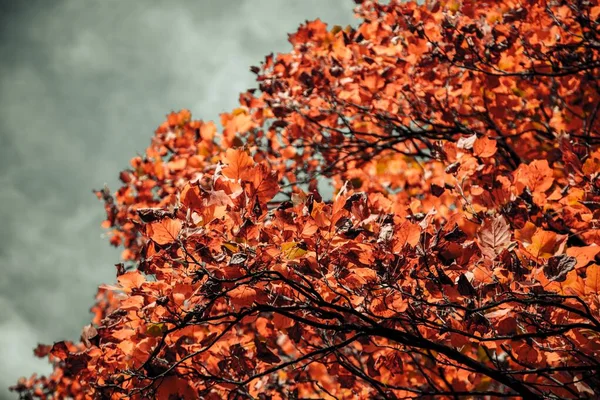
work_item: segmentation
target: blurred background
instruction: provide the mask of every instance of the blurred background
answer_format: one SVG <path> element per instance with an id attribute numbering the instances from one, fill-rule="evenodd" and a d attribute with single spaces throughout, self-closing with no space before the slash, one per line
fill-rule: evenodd
<path id="1" fill-rule="evenodd" d="M 267 53 L 289 51 L 287 36 L 303 21 L 319 17 L 330 25 L 354 23 L 352 0 L 126 0 L 0 0 L 0 399 L 15 399 L 6 388 L 15 383 L 19 376 L 49 372 L 48 363 L 34 358 L 32 350 L 37 344 L 78 338 L 82 328 L 90 319 L 89 310 L 98 284 L 115 280 L 115 266 L 121 251 L 110 247 L 100 226 L 104 216 L 102 204 L 91 191 L 107 184 L 112 190 L 118 187 L 118 172 L 127 167 L 130 158 L 144 151 L 154 130 L 170 111 L 188 107 L 195 118 L 209 120 L 236 106 L 239 93 L 254 86 L 254 75 L 249 72 L 249 66 L 259 64 Z"/>

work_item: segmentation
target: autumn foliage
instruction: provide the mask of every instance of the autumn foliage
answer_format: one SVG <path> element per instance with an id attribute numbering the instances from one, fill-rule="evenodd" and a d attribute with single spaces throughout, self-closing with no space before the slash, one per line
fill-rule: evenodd
<path id="1" fill-rule="evenodd" d="M 36 348 L 37 356 L 47 356 L 55 368 L 51 376 L 22 379 L 13 389 L 25 398 L 296 399 L 505 398 L 600 398 L 600 6 L 598 0 L 497 1 L 454 0 L 417 3 L 357 1 L 358 27 L 328 27 L 319 20 L 304 24 L 290 38 L 291 52 L 267 57 L 261 66 L 251 68 L 257 75 L 257 89 L 240 95 L 240 107 L 221 116 L 221 126 L 193 119 L 187 110 L 174 113 L 158 128 L 146 153 L 131 160 L 131 168 L 121 173 L 122 186 L 113 194 L 107 189 L 97 192 L 105 204 L 112 245 L 124 247 L 123 263 L 117 265 L 117 284 L 99 287 L 92 323 L 83 330 L 80 343 L 61 342 Z"/>

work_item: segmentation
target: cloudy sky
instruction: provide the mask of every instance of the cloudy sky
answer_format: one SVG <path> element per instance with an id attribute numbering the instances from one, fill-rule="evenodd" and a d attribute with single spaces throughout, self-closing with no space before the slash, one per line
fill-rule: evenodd
<path id="1" fill-rule="evenodd" d="M 89 309 L 98 283 L 114 281 L 115 263 L 119 261 L 119 251 L 110 248 L 99 226 L 103 218 L 103 207 L 91 192 L 107 183 L 113 190 L 117 185 L 118 171 L 126 167 L 130 158 L 145 149 L 153 131 L 171 110 L 189 108 L 196 118 L 216 119 L 219 113 L 235 107 L 238 93 L 253 86 L 253 76 L 247 68 L 259 63 L 267 53 L 288 50 L 287 35 L 305 20 L 319 17 L 327 23 L 344 25 L 354 22 L 351 0 L 39 0 L 0 0 L 0 272 L 0 399 L 15 399 L 4 388 L 14 383 L 20 375 L 49 371 L 46 362 L 34 359 L 32 349 L 36 344 L 78 338 L 82 326 L 89 322 Z"/>

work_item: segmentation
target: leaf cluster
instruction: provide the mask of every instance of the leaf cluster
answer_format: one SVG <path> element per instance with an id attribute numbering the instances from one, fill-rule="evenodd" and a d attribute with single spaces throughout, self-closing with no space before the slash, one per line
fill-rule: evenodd
<path id="1" fill-rule="evenodd" d="M 92 323 L 83 330 L 80 343 L 60 342 L 35 349 L 36 356 L 48 357 L 55 369 L 51 376 L 24 378 L 12 388 L 26 398 L 333 399 L 476 398 L 598 398 L 600 385 L 600 128 L 597 116 L 600 105 L 600 6 L 596 0 L 552 1 L 428 1 L 423 5 L 393 1 L 386 5 L 368 0 L 357 2 L 358 27 L 328 29 L 320 20 L 305 23 L 290 38 L 291 52 L 268 57 L 255 71 L 259 88 L 240 95 L 240 107 L 221 116 L 222 130 L 212 123 L 192 119 L 189 110 L 171 113 L 157 130 L 145 154 L 132 159 L 131 168 L 120 173 L 123 186 L 113 194 L 106 188 L 96 193 L 105 206 L 112 245 L 124 247 L 116 285 L 103 285 L 98 290 Z M 316 185 L 322 175 L 332 179 L 334 198 L 325 200 Z"/>

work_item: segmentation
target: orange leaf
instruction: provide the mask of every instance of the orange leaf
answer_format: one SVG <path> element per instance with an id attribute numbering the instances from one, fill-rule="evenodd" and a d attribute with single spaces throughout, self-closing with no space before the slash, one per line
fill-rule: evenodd
<path id="1" fill-rule="evenodd" d="M 212 205 L 221 206 L 228 206 L 233 207 L 234 205 L 230 195 L 228 195 L 225 191 L 221 190 L 212 190 L 208 192 L 209 197 L 206 206 L 208 207 Z"/>
<path id="2" fill-rule="evenodd" d="M 393 248 L 394 252 L 398 252 L 402 250 L 406 244 L 407 244 L 413 247 L 419 242 L 421 233 L 421 228 L 417 225 L 406 221 L 400 225 L 397 232 L 395 234 L 393 240 L 394 244 Z"/>
<path id="3" fill-rule="evenodd" d="M 586 292 L 592 292 L 590 293 L 600 294 L 600 268 L 597 264 L 593 264 L 587 268 L 585 282 Z"/>
<path id="4" fill-rule="evenodd" d="M 198 193 L 199 189 L 190 185 L 191 184 L 186 184 L 181 191 L 180 196 L 182 204 L 193 210 L 198 210 L 203 208 L 204 204 L 203 200 Z"/>
<path id="5" fill-rule="evenodd" d="M 199 398 L 197 397 L 199 396 L 196 392 L 190 385 L 190 381 L 186 379 L 172 375 L 168 376 L 162 380 L 155 394 L 156 398 L 169 399 L 167 398 L 191 399 Z"/>
<path id="6" fill-rule="evenodd" d="M 525 363 L 532 364 L 536 362 L 538 358 L 539 354 L 537 350 L 532 346 L 527 343 L 522 343 L 514 349 L 514 351 L 520 361 Z"/>
<path id="7" fill-rule="evenodd" d="M 496 153 L 497 149 L 497 145 L 495 140 L 490 139 L 486 137 L 482 137 L 475 140 L 473 147 L 473 151 L 475 155 L 483 158 L 492 156 Z"/>
<path id="8" fill-rule="evenodd" d="M 547 160 L 536 160 L 527 165 L 523 164 L 519 166 L 514 176 L 517 187 L 520 192 L 527 186 L 533 193 L 538 192 L 544 192 L 550 188 L 554 181 L 553 172 L 550 168 Z"/>
<path id="9" fill-rule="evenodd" d="M 311 220 L 305 224 L 301 233 L 301 236 L 306 239 L 312 237 L 317 232 L 318 228 L 318 226 Z"/>
<path id="10" fill-rule="evenodd" d="M 562 253 L 566 238 L 566 235 L 558 235 L 555 233 L 550 231 L 546 231 L 542 229 L 537 229 L 531 240 L 531 244 L 525 248 L 534 257 L 548 258 L 554 255 Z"/>
<path id="11" fill-rule="evenodd" d="M 253 170 L 252 185 L 254 189 L 254 193 L 258 198 L 260 203 L 265 203 L 273 198 L 279 191 L 279 189 L 277 173 L 269 171 L 265 165 L 259 163 Z"/>
<path id="12" fill-rule="evenodd" d="M 232 179 L 239 179 L 246 180 L 250 175 L 250 169 L 254 164 L 254 162 L 247 152 L 239 149 L 231 149 L 231 148 L 226 151 L 225 158 L 227 165 L 222 171 L 223 175 Z"/>
<path id="13" fill-rule="evenodd" d="M 200 134 L 203 140 L 208 141 L 212 141 L 217 131 L 215 123 L 211 121 L 212 122 L 203 123 L 200 129 Z"/>
<path id="14" fill-rule="evenodd" d="M 139 288 L 146 280 L 143 274 L 137 270 L 129 271 L 124 274 L 120 275 L 117 279 L 119 283 L 125 292 L 129 292 L 134 288 Z"/>
<path id="15" fill-rule="evenodd" d="M 120 303 L 120 309 L 129 311 L 132 310 L 138 310 L 143 307 L 144 303 L 144 297 L 137 295 L 136 296 L 132 296 L 125 299 Z"/>
<path id="16" fill-rule="evenodd" d="M 575 267 L 578 268 L 586 266 L 589 263 L 594 260 L 596 255 L 600 253 L 600 246 L 593 245 L 582 247 L 569 247 L 566 252 L 567 255 L 571 256 L 576 258 L 577 262 Z"/>
<path id="17" fill-rule="evenodd" d="M 366 284 L 367 283 L 373 282 L 377 280 L 377 274 L 375 270 L 368 268 L 353 268 L 351 272 L 345 279 L 349 287 L 354 289 Z"/>
<path id="18" fill-rule="evenodd" d="M 176 241 L 181 230 L 182 222 L 179 220 L 171 219 L 169 218 L 149 225 L 149 230 L 148 234 L 151 239 L 158 244 L 163 245 L 175 242 Z"/>
<path id="19" fill-rule="evenodd" d="M 256 297 L 257 293 L 256 290 L 246 286 L 239 286 L 228 292 L 228 295 L 234 308 L 237 310 L 241 309 L 242 307 L 246 307 L 251 305 Z"/>
<path id="20" fill-rule="evenodd" d="M 566 281 L 559 283 L 561 290 L 561 294 L 575 295 L 583 297 L 586 293 L 586 286 L 585 282 L 578 274 L 576 270 L 571 270 L 567 275 Z"/>

